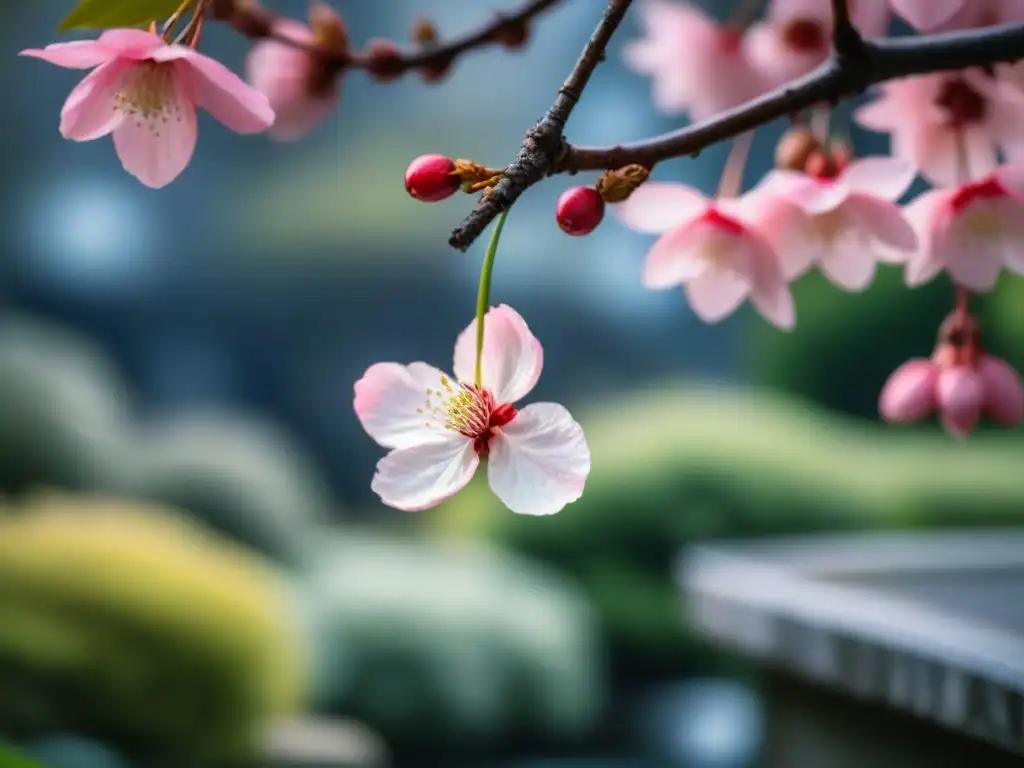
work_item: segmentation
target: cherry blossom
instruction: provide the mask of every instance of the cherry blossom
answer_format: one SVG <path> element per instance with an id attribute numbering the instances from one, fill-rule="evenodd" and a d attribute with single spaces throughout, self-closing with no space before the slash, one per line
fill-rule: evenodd
<path id="1" fill-rule="evenodd" d="M 879 408 L 883 418 L 894 423 L 909 423 L 919 421 L 937 411 L 946 430 L 953 436 L 964 437 L 970 434 L 983 414 L 1001 425 L 1013 426 L 1024 420 L 1024 387 L 1017 372 L 1004 360 L 982 353 L 973 361 L 959 360 L 952 347 L 944 346 L 930 359 L 918 358 L 906 362 L 891 375 L 880 396 Z"/>
<path id="2" fill-rule="evenodd" d="M 969 178 L 980 178 L 991 172 L 997 164 L 997 150 L 1024 151 L 1024 134 L 1019 130 L 1024 121 L 1024 95 L 1010 78 L 1008 70 L 999 67 L 997 76 L 980 69 L 969 69 L 954 73 L 927 75 L 891 81 L 881 86 L 881 97 L 858 109 L 855 115 L 856 121 L 866 128 L 890 134 L 892 155 L 913 163 L 924 177 L 934 184 L 949 186 Z"/>
<path id="3" fill-rule="evenodd" d="M 118 29 L 105 32 L 96 40 L 52 44 L 43 49 L 22 50 L 21 55 L 36 57 L 68 69 L 93 69 L 69 95 L 61 113 L 60 131 L 64 137 L 76 141 L 91 141 L 112 133 L 116 152 L 126 170 L 151 189 L 166 186 L 186 168 L 193 154 L 197 138 L 197 107 L 202 107 L 226 127 L 241 134 L 266 131 L 274 122 L 274 113 L 266 98 L 221 64 L 189 47 L 168 44 L 154 33 L 133 29 Z"/>
<path id="4" fill-rule="evenodd" d="M 708 200 L 698 191 L 680 184 L 648 181 L 622 203 L 611 208 L 625 225 L 638 231 L 661 235 L 648 253 L 643 273 L 643 282 L 647 288 L 664 289 L 682 285 L 691 308 L 704 322 L 718 322 L 734 312 L 747 298 L 765 318 L 782 329 L 791 329 L 796 324 L 794 303 L 777 254 L 760 229 L 770 217 L 793 220 L 800 210 L 780 196 L 762 194 L 735 199 Z"/>
<path id="5" fill-rule="evenodd" d="M 990 291 L 994 287 L 1001 269 L 1005 268 L 1017 274 L 1024 274 L 1024 199 L 1021 194 L 1024 189 L 1024 166 L 1003 166 L 985 179 L 946 189 L 934 189 L 924 193 L 906 206 L 905 213 L 918 234 L 919 246 L 907 259 L 906 281 L 909 286 L 924 285 L 944 269 L 956 283 L 977 293 Z"/>
<path id="6" fill-rule="evenodd" d="M 746 36 L 750 58 L 773 86 L 780 85 L 809 72 L 826 59 L 830 50 L 833 21 L 830 3 L 819 0 L 774 0 L 768 5 L 765 19 L 750 26 Z M 862 34 L 870 36 L 882 36 L 888 28 L 889 12 L 885 0 L 856 0 L 850 3 L 851 20 Z"/>
<path id="7" fill-rule="evenodd" d="M 391 452 L 379 462 L 371 486 L 385 504 L 408 512 L 431 508 L 467 486 L 483 458 L 488 460 L 488 481 L 494 493 L 513 512 L 529 515 L 551 515 L 581 497 L 590 468 L 590 454 L 582 429 L 562 405 L 538 402 L 518 409 L 514 404 L 533 390 L 543 367 L 543 349 L 520 315 L 504 304 L 486 313 L 481 363 L 482 387 L 474 386 L 476 355 L 476 320 L 457 339 L 454 358 L 454 378 L 421 361 L 406 365 L 384 362 L 371 366 L 355 385 L 354 409 L 367 434 Z"/>
<path id="8" fill-rule="evenodd" d="M 301 44 L 311 44 L 316 41 L 313 31 L 307 26 L 289 19 L 281 19 L 276 22 L 274 30 L 276 37 L 292 40 L 299 45 L 290 45 L 278 39 L 268 37 L 254 44 L 246 58 L 246 71 L 249 82 L 267 97 L 276 114 L 276 121 L 269 133 L 281 141 L 293 141 L 305 135 L 330 114 L 338 103 L 340 92 L 340 78 L 337 72 L 326 71 Z"/>
<path id="9" fill-rule="evenodd" d="M 851 291 L 861 291 L 869 285 L 874 275 L 876 260 L 891 261 L 903 252 L 903 261 L 917 248 L 917 234 L 896 203 L 915 178 L 914 169 L 905 163 L 891 158 L 875 157 L 854 161 L 833 178 L 780 170 L 772 171 L 750 195 L 771 192 L 785 196 L 806 214 L 795 226 L 792 217 L 778 216 L 767 219 L 762 230 L 781 258 L 784 275 L 792 281 L 816 263 L 834 284 Z"/>
<path id="10" fill-rule="evenodd" d="M 640 73 L 653 76 L 653 97 L 656 108 L 668 114 L 689 113 L 693 120 L 704 119 L 753 98 L 770 87 L 751 62 L 742 30 L 717 23 L 694 6 L 669 0 L 646 0 L 637 7 L 639 21 L 647 36 L 624 47 L 624 57 L 628 66 Z"/>

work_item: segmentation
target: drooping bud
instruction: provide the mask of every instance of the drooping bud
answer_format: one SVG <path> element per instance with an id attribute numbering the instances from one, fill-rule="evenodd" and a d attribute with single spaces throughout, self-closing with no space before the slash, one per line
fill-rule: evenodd
<path id="1" fill-rule="evenodd" d="M 414 21 L 412 31 L 411 38 L 414 43 L 418 45 L 425 46 L 435 45 L 439 39 L 439 34 L 436 25 L 431 21 L 424 17 L 417 17 Z"/>
<path id="2" fill-rule="evenodd" d="M 650 172 L 648 168 L 638 164 L 632 164 L 616 169 L 607 171 L 597 180 L 596 189 L 605 203 L 617 203 L 625 201 L 637 188 L 647 180 Z"/>
<path id="3" fill-rule="evenodd" d="M 372 78 L 379 82 L 386 82 L 396 79 L 405 71 L 404 59 L 399 48 L 392 40 L 378 39 L 369 42 L 366 51 L 366 57 L 365 70 Z"/>
<path id="4" fill-rule="evenodd" d="M 349 38 L 346 24 L 334 8 L 323 2 L 315 2 L 310 6 L 309 15 L 309 22 L 315 45 L 322 50 L 338 53 L 345 53 L 349 47 Z"/>
<path id="5" fill-rule="evenodd" d="M 500 43 L 506 47 L 513 50 L 522 48 L 528 42 L 530 31 L 528 22 L 524 20 L 509 20 L 499 26 L 495 32 L 495 39 Z"/>
<path id="6" fill-rule="evenodd" d="M 819 141 L 809 129 L 801 126 L 794 126 L 784 133 L 776 146 L 775 155 L 775 165 L 777 169 L 801 172 L 806 172 L 808 162 L 815 153 L 822 153 L 823 149 Z"/>

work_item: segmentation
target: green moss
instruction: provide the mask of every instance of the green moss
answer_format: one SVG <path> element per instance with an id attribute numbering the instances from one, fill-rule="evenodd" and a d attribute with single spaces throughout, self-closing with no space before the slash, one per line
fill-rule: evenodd
<path id="1" fill-rule="evenodd" d="M 11 510 L 0 519 L 0 677 L 0 729 L 23 737 L 62 731 L 84 733 L 138 755 L 172 755 L 192 766 L 251 755 L 257 747 L 258 729 L 272 715 L 292 711 L 304 697 L 304 662 L 285 588 L 274 572 L 253 556 L 170 512 L 101 499 L 43 496 Z"/>

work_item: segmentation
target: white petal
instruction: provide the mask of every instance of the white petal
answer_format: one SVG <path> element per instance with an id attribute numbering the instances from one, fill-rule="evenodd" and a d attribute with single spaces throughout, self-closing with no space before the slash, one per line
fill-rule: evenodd
<path id="1" fill-rule="evenodd" d="M 747 279 L 732 270 L 722 269 L 709 269 L 703 274 L 688 282 L 685 287 L 687 299 L 694 313 L 705 323 L 716 323 L 733 313 L 750 293 L 750 284 Z"/>
<path id="2" fill-rule="evenodd" d="M 859 232 L 852 229 L 842 233 L 831 242 L 829 250 L 822 256 L 820 263 L 822 272 L 836 285 L 849 291 L 856 292 L 862 291 L 869 285 L 875 274 L 875 260 L 869 240 Z"/>
<path id="3" fill-rule="evenodd" d="M 499 499 L 514 513 L 529 515 L 548 515 L 556 513 L 582 495 L 591 466 L 589 449 L 582 428 L 562 405 L 552 403 L 536 403 L 525 407 L 489 441 L 488 475 L 490 486 Z"/>
<path id="4" fill-rule="evenodd" d="M 508 305 L 500 305 L 489 310 L 485 317 L 482 356 L 482 385 L 491 391 L 499 404 L 516 402 L 532 390 L 540 376 L 543 365 L 543 349 L 523 318 Z M 459 381 L 469 384 L 474 383 L 476 360 L 476 342 L 477 324 L 475 319 L 457 338 L 454 356 L 454 372 Z"/>
<path id="5" fill-rule="evenodd" d="M 371 366 L 354 387 L 354 409 L 363 427 L 370 437 L 386 448 L 404 448 L 448 439 L 448 434 L 437 420 L 432 418 L 430 400 L 437 401 L 437 394 L 445 390 L 442 379 L 447 379 L 442 371 L 424 363 L 418 362 L 407 366 L 394 363 L 381 363 Z"/>
<path id="6" fill-rule="evenodd" d="M 445 441 L 393 450 L 378 463 L 371 487 L 384 504 L 405 511 L 419 511 L 435 506 L 464 488 L 472 478 L 479 464 L 479 459 L 471 439 L 454 433 Z"/>
<path id="7" fill-rule="evenodd" d="M 843 171 L 840 178 L 852 191 L 891 201 L 898 200 L 908 189 L 916 177 L 916 170 L 909 162 L 893 157 L 882 157 L 867 157 L 854 161 Z"/>
<path id="8" fill-rule="evenodd" d="M 698 191 L 681 184 L 652 181 L 648 181 L 639 187 L 623 202 L 611 206 L 612 211 L 624 225 L 639 232 L 659 234 L 679 226 L 700 213 L 707 206 L 708 200 Z"/>
<path id="9" fill-rule="evenodd" d="M 709 234 L 708 229 L 700 219 L 696 219 L 666 233 L 657 240 L 648 253 L 645 262 L 642 275 L 643 285 L 650 289 L 661 289 L 673 287 L 697 277 L 707 271 L 709 261 L 702 255 L 709 239 L 714 234 Z"/>

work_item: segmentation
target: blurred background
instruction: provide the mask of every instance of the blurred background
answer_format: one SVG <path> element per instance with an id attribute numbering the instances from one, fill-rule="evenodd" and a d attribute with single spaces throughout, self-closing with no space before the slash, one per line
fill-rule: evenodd
<path id="1" fill-rule="evenodd" d="M 551 519 L 516 519 L 478 482 L 439 509 L 413 516 L 382 507 L 369 488 L 380 450 L 362 431 L 352 411 L 352 385 L 373 362 L 425 360 L 448 368 L 454 339 L 472 318 L 483 241 L 465 255 L 447 248 L 447 234 L 473 204 L 465 195 L 427 206 L 407 197 L 400 179 L 411 157 L 430 151 L 501 166 L 516 153 L 524 130 L 546 109 L 594 25 L 599 0 L 570 0 L 542 18 L 525 53 L 486 50 L 465 57 L 441 85 L 424 85 L 414 76 L 383 87 L 357 73 L 346 79 L 341 110 L 306 140 L 292 145 L 230 134 L 203 114 L 196 157 L 182 177 L 162 191 L 147 190 L 122 171 L 108 139 L 76 146 L 58 136 L 58 112 L 79 74 L 13 55 L 49 42 L 69 3 L 3 3 L 0 30 L 12 74 L 0 84 L 9 119 L 3 121 L 5 234 L 0 251 L 0 631 L 0 736 L 57 768 L 276 764 L 342 766 L 674 766 L 732 768 L 755 765 L 762 720 L 756 674 L 690 635 L 671 570 L 683 546 L 698 540 L 828 530 L 1015 524 L 1024 516 L 1019 435 L 983 433 L 956 445 L 931 425 L 899 431 L 878 424 L 876 397 L 889 372 L 909 357 L 929 354 L 952 292 L 941 280 L 913 292 L 887 267 L 865 296 L 842 295 L 813 274 L 796 285 L 799 328 L 781 334 L 746 310 L 713 328 L 695 320 L 677 291 L 648 292 L 639 281 L 649 239 L 609 221 L 590 237 L 569 239 L 555 225 L 555 199 L 572 181 L 559 177 L 530 190 L 509 218 L 497 263 L 493 301 L 515 305 L 545 346 L 547 364 L 535 398 L 564 403 L 585 426 L 594 470 L 583 499 Z M 649 81 L 626 71 L 617 52 L 638 30 L 628 23 L 571 120 L 568 139 L 589 145 L 640 138 L 681 124 L 653 112 Z M 378 36 L 406 40 L 415 15 L 426 14 L 448 35 L 467 30 L 513 0 L 334 0 L 357 44 Z M 1020 282 L 1005 281 L 980 307 L 991 350 L 1024 367 L 1024 298 Z M 717 146 L 697 158 L 664 163 L 654 175 L 714 191 L 728 146 Z M 203 49 L 240 72 L 247 41 L 209 24 Z M 747 180 L 766 172 L 782 124 L 759 131 Z M 885 137 L 853 134 L 859 153 L 885 151 Z M 269 7 L 303 17 L 306 2 L 280 0 Z M 732 3 L 703 1 L 722 17 Z"/>

